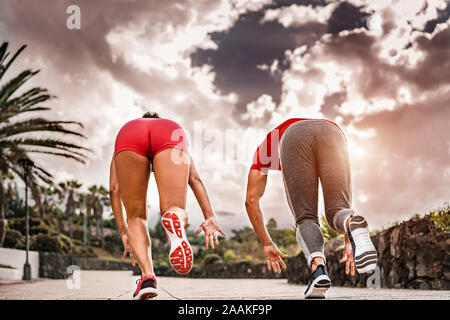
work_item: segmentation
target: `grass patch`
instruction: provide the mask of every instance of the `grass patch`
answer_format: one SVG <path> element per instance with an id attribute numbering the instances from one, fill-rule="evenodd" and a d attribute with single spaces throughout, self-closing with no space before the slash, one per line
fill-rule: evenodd
<path id="1" fill-rule="evenodd" d="M 450 232 L 450 205 L 447 203 L 443 203 L 445 204 L 441 207 L 437 209 L 430 212 L 429 215 L 432 220 L 434 224 L 435 229 L 439 232 Z"/>
<path id="2" fill-rule="evenodd" d="M 91 247 L 93 252 L 96 256 L 96 258 L 104 260 L 115 261 L 121 261 L 121 256 L 114 255 L 103 249 L 96 247 Z M 127 261 L 126 259 L 125 261 Z M 130 261 L 131 263 L 131 260 Z"/>

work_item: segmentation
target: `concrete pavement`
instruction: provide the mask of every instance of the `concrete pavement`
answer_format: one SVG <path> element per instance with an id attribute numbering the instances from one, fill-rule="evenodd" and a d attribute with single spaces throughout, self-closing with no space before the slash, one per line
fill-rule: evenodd
<path id="1" fill-rule="evenodd" d="M 15 281 L 0 281 L 0 299 L 43 299 L 84 300 L 89 299 L 126 300 L 131 298 L 136 286 L 137 276 L 133 276 L 130 271 L 80 271 L 80 281 L 55 280 L 45 279 L 27 283 Z M 158 282 L 159 295 L 154 299 L 167 300 L 182 300 L 186 299 L 205 300 L 215 299 L 222 300 L 298 299 L 303 299 L 304 286 L 290 284 L 284 279 L 203 279 L 159 277 Z M 413 290 L 391 289 L 367 289 L 334 287 L 329 290 L 327 299 L 339 299 L 380 300 L 417 299 L 450 300 L 450 291 Z"/>

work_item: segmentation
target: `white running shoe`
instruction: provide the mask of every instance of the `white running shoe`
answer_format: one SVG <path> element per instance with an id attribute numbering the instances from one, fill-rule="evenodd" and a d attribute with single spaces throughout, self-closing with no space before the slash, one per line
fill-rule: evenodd
<path id="1" fill-rule="evenodd" d="M 169 256 L 169 260 L 171 265 L 176 272 L 180 274 L 185 274 L 189 273 L 192 267 L 193 261 L 193 252 L 187 238 L 186 233 L 182 220 L 177 213 L 173 212 L 166 212 L 162 217 L 161 222 L 168 236 L 170 243 L 171 247 Z"/>
<path id="2" fill-rule="evenodd" d="M 348 232 L 353 251 L 354 260 L 356 269 L 359 273 L 369 273 L 374 271 L 376 267 L 377 263 L 377 252 L 371 240 L 370 236 L 367 222 L 364 217 L 360 216 L 354 216 L 350 218 Z"/>

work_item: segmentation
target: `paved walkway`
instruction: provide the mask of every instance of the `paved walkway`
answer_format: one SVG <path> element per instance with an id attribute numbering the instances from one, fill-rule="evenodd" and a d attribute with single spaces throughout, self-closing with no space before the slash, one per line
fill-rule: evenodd
<path id="1" fill-rule="evenodd" d="M 157 299 L 167 300 L 180 299 L 193 299 L 197 300 L 214 299 L 224 300 L 271 299 L 303 299 L 304 286 L 290 284 L 284 279 L 277 280 L 255 279 L 202 279 L 161 277 L 158 279 L 159 293 Z M 123 300 L 130 299 L 136 287 L 135 283 L 138 277 L 134 276 L 128 271 L 81 271 L 80 289 L 68 289 L 67 280 L 37 280 L 29 283 L 0 280 L 0 299 L 76 299 L 104 299 Z M 450 300 L 450 291 L 399 290 L 395 289 L 366 289 L 334 287 L 327 294 L 328 299 L 352 299 L 375 300 L 385 299 L 389 300 L 398 299 L 433 299 Z"/>

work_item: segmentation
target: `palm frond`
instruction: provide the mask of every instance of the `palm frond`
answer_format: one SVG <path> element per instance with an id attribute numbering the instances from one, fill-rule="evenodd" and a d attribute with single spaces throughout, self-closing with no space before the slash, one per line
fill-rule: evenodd
<path id="1" fill-rule="evenodd" d="M 0 90 L 0 106 L 4 106 L 7 99 L 15 93 L 24 83 L 30 79 L 39 72 L 37 71 L 25 70 L 2 86 Z"/>
<path id="2" fill-rule="evenodd" d="M 9 52 L 6 52 L 8 46 L 8 42 L 4 42 L 0 47 L 0 64 L 3 64 L 6 59 L 9 55 Z"/>
<path id="3" fill-rule="evenodd" d="M 85 164 L 86 163 L 84 159 L 83 158 L 69 153 L 59 152 L 50 151 L 36 150 L 27 150 L 27 153 L 38 153 L 42 154 L 53 155 L 68 158 L 75 160 L 78 162 Z"/>
<path id="4" fill-rule="evenodd" d="M 77 152 L 71 149 L 79 150 L 92 151 L 91 149 L 84 147 L 71 143 L 66 142 L 61 140 L 53 139 L 44 139 L 29 138 L 25 139 L 20 139 L 4 140 L 2 141 L 17 145 L 26 145 L 43 147 L 60 149 L 66 151 L 72 152 L 81 156 L 83 156 L 83 154 Z M 0 144 L 2 143 L 0 140 Z"/>
<path id="5" fill-rule="evenodd" d="M 41 107 L 43 106 L 33 108 L 34 105 L 47 101 L 55 97 L 45 93 L 41 92 L 39 93 L 35 93 L 32 95 L 25 97 L 21 96 L 18 98 L 8 100 L 4 105 L 3 110 L 0 109 L 1 113 L 12 113 L 11 117 L 17 114 L 26 112 L 33 111 L 32 109 L 36 110 L 37 108 L 41 108 L 41 110 L 48 110 L 51 108 L 45 107 Z"/>
<path id="6" fill-rule="evenodd" d="M 58 132 L 64 134 L 73 135 L 84 138 L 86 137 L 82 134 L 72 130 L 67 129 L 62 125 L 67 124 L 74 124 L 83 127 L 81 123 L 73 121 L 50 121 L 46 119 L 42 118 L 32 118 L 24 121 L 12 123 L 7 125 L 0 128 L 0 138 L 10 137 L 19 134 L 30 132 L 43 131 L 54 132 Z"/>
<path id="7" fill-rule="evenodd" d="M 84 153 L 91 150 L 80 145 L 57 138 L 52 134 L 52 138 L 45 138 L 35 137 L 37 132 L 54 133 L 63 136 L 73 136 L 79 138 L 87 138 L 73 127 L 83 128 L 83 124 L 75 121 L 54 121 L 40 117 L 24 119 L 19 117 L 27 113 L 51 110 L 42 104 L 54 98 L 45 88 L 36 87 L 20 92 L 24 84 L 37 74 L 39 70 L 26 69 L 1 84 L 0 91 L 0 170 L 2 174 L 13 173 L 23 179 L 23 169 L 20 163 L 20 159 L 28 159 L 30 154 L 40 153 L 74 160 L 85 164 L 86 155 Z M 54 184 L 52 174 L 44 168 L 34 163 L 29 172 L 29 181 L 35 204 L 43 217 L 45 213 L 45 209 L 40 200 L 41 194 L 40 182 L 58 189 Z M 21 46 L 11 57 L 8 51 L 8 42 L 3 42 L 0 47 L 0 81 L 13 63 L 26 47 L 26 45 Z M 0 217 L 4 212 L 0 209 Z"/>
<path id="8" fill-rule="evenodd" d="M 6 57 L 10 54 L 8 53 L 7 52 L 6 56 L 4 56 L 1 62 L 0 73 L 0 81 L 1 79 L 5 73 L 9 68 L 14 61 L 21 53 L 21 52 L 28 46 L 24 45 L 19 48 L 19 49 L 9 61 L 5 66 L 4 63 L 5 61 L 6 63 Z M 8 46 L 8 42 L 4 42 L 6 43 L 3 43 L 1 49 L 0 48 L 0 53 L 4 53 L 1 55 L 4 55 L 6 51 Z"/>
<path id="9" fill-rule="evenodd" d="M 35 87 L 25 92 L 19 96 L 15 98 L 9 99 L 6 103 L 6 108 L 10 107 L 12 105 L 17 105 L 21 106 L 28 102 L 33 97 L 41 95 L 45 95 L 49 96 L 49 99 L 55 97 L 50 95 L 46 89 L 38 87 Z"/>

